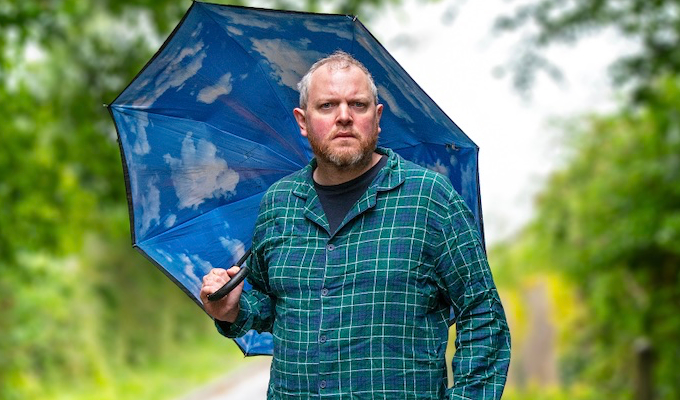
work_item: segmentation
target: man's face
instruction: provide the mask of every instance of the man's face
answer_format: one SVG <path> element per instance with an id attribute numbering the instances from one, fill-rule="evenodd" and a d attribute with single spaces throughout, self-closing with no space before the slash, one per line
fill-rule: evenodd
<path id="1" fill-rule="evenodd" d="M 315 155 L 320 162 L 329 163 L 339 168 L 360 168 L 368 164 L 375 149 L 380 130 L 379 123 L 383 106 L 376 105 L 369 86 L 368 78 L 362 70 L 355 66 L 344 68 L 333 68 L 325 65 L 313 72 L 309 90 L 306 110 L 296 108 L 294 112 L 303 136 L 307 137 Z"/>

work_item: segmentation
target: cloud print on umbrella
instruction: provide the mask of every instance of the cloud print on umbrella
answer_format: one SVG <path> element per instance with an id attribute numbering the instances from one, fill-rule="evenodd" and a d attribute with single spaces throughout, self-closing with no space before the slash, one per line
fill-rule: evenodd
<path id="1" fill-rule="evenodd" d="M 301 39 L 293 45 L 280 39 L 264 39 L 260 40 L 252 39 L 253 49 L 263 56 L 269 63 L 272 68 L 274 77 L 282 84 L 292 89 L 297 90 L 297 84 L 302 76 L 305 74 L 310 65 L 310 60 L 315 60 L 325 55 L 325 54 L 312 50 L 304 51 L 311 42 L 305 39 Z"/>
<path id="2" fill-rule="evenodd" d="M 144 155 L 149 153 L 151 149 L 148 141 L 146 129 L 149 125 L 148 115 L 144 114 L 137 114 L 135 118 L 134 122 L 131 122 L 131 131 L 135 137 L 135 141 L 133 149 L 133 152 L 138 155 Z"/>
<path id="3" fill-rule="evenodd" d="M 188 280 L 184 282 L 189 283 L 188 287 L 192 289 L 195 293 L 199 292 L 202 284 L 201 278 L 198 276 L 203 276 L 213 268 L 211 263 L 202 259 L 198 256 L 195 255 L 179 254 L 180 261 L 184 264 L 184 268 L 183 273 Z"/>
<path id="4" fill-rule="evenodd" d="M 231 71 L 222 76 L 216 84 L 211 86 L 208 86 L 200 90 L 198 94 L 197 100 L 203 103 L 209 104 L 214 102 L 219 96 L 229 94 L 232 89 L 232 76 Z"/>
<path id="5" fill-rule="evenodd" d="M 243 242 L 237 239 L 233 239 L 228 236 L 224 236 L 219 238 L 220 241 L 223 247 L 229 251 L 233 256 L 234 259 L 240 259 L 244 255 L 246 250 Z"/>
<path id="6" fill-rule="evenodd" d="M 445 176 L 449 176 L 449 168 L 443 164 L 442 163 L 440 159 L 437 159 L 435 163 L 433 164 L 423 164 L 423 166 L 429 169 L 442 174 Z"/>
<path id="7" fill-rule="evenodd" d="M 318 32 L 336 35 L 337 36 L 343 39 L 352 40 L 353 38 L 352 32 L 348 30 L 342 30 L 341 24 L 333 23 L 327 23 L 329 22 L 323 24 L 316 21 L 308 20 L 304 22 L 304 26 L 311 32 Z"/>
<path id="8" fill-rule="evenodd" d="M 217 8 L 213 8 L 211 11 L 223 17 L 229 22 L 229 26 L 240 25 L 246 28 L 259 28 L 265 30 L 277 29 L 277 25 L 272 22 L 264 20 L 258 16 L 254 16 L 248 13 L 241 13 L 235 14 L 232 10 Z"/>
<path id="9" fill-rule="evenodd" d="M 414 123 L 413 119 L 405 112 L 401 109 L 396 100 L 389 90 L 383 85 L 377 85 L 379 92 L 379 98 L 386 103 L 392 113 L 409 122 Z"/>
<path id="10" fill-rule="evenodd" d="M 160 56 L 157 64 L 163 66 L 162 71 L 156 71 L 155 77 L 153 83 L 153 88 L 148 94 L 139 96 L 133 103 L 136 106 L 150 106 L 161 96 L 168 90 L 172 88 L 177 88 L 181 86 L 201 69 L 206 55 L 203 50 L 204 46 L 203 41 L 199 41 L 192 46 L 183 48 L 179 47 Z M 203 25 L 199 24 L 197 28 L 192 32 L 191 37 L 198 37 L 202 29 Z M 139 87 L 145 89 L 152 82 L 146 81 Z"/>
<path id="11" fill-rule="evenodd" d="M 216 156 L 218 147 L 204 139 L 199 139 L 195 144 L 190 131 L 182 142 L 181 159 L 174 158 L 169 154 L 164 154 L 164 159 L 171 169 L 171 177 L 176 194 L 179 200 L 178 206 L 180 209 L 187 208 L 197 209 L 206 199 L 224 197 L 235 194 L 235 189 L 240 179 L 239 174 L 230 168 L 225 160 Z"/>
<path id="12" fill-rule="evenodd" d="M 153 222 L 158 223 L 160 218 L 160 192 L 155 183 L 156 179 L 152 178 L 147 183 L 147 189 L 141 196 L 142 218 L 142 225 L 140 231 L 141 235 L 144 236 L 151 226 Z"/>
<path id="13" fill-rule="evenodd" d="M 245 33 L 242 30 L 237 28 L 233 26 L 229 26 L 225 28 L 227 29 L 227 31 L 237 36 L 241 36 Z"/>
<path id="14" fill-rule="evenodd" d="M 177 219 L 177 217 L 175 214 L 171 214 L 166 217 L 165 222 L 164 224 L 166 228 L 170 228 L 170 227 L 174 226 L 175 223 Z"/>

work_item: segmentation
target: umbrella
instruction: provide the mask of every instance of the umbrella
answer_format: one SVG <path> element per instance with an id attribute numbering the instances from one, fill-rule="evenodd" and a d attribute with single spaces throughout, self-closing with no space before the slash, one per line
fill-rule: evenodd
<path id="1" fill-rule="evenodd" d="M 298 103 L 297 83 L 314 61 L 339 49 L 351 54 L 372 72 L 384 107 L 379 145 L 391 148 L 407 159 L 446 174 L 472 211 L 480 229 L 482 225 L 477 166 L 478 148 L 409 76 L 355 16 L 280 11 L 194 2 L 165 43 L 137 76 L 108 107 L 117 129 L 127 190 L 133 246 L 153 262 L 199 306 L 203 307 L 199 297 L 202 277 L 212 268 L 228 268 L 243 256 L 251 244 L 251 235 L 262 195 L 273 182 L 305 166 L 313 156 L 307 140 L 301 136 L 292 112 Z M 272 354 L 271 334 L 251 332 L 236 342 L 246 354 Z"/>

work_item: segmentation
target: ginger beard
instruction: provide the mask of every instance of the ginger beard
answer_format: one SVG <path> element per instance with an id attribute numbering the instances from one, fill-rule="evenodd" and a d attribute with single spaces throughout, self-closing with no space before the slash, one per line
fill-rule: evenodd
<path id="1" fill-rule="evenodd" d="M 343 138 L 334 137 L 324 140 L 314 133 L 312 126 L 307 123 L 306 128 L 311 133 L 307 137 L 314 153 L 318 160 L 323 163 L 330 164 L 337 168 L 352 169 L 359 169 L 363 168 L 370 163 L 373 153 L 377 147 L 378 135 L 378 123 L 376 120 L 374 133 L 370 135 L 360 135 L 353 131 L 349 133 L 345 132 L 342 133 Z"/>

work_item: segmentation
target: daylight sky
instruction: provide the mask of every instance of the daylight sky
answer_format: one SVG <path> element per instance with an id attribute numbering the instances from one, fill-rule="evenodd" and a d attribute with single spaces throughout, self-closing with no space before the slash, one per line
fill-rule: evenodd
<path id="1" fill-rule="evenodd" d="M 486 238 L 489 245 L 510 236 L 531 218 L 533 196 L 541 187 L 541 183 L 563 158 L 562 140 L 564 133 L 549 122 L 555 119 L 566 119 L 586 112 L 611 110 L 615 102 L 607 77 L 607 68 L 617 55 L 625 50 L 622 41 L 610 35 L 602 35 L 584 40 L 575 45 L 551 49 L 548 55 L 563 69 L 565 81 L 559 84 L 544 76 L 538 79 L 529 99 L 523 98 L 512 86 L 510 76 L 500 77 L 494 75 L 494 68 L 507 64 L 518 43 L 519 35 L 495 36 L 490 32 L 495 18 L 517 3 L 500 0 L 442 2 L 424 5 L 414 0 L 406 0 L 403 9 L 391 9 L 365 24 L 414 79 L 480 148 L 480 179 Z"/>

